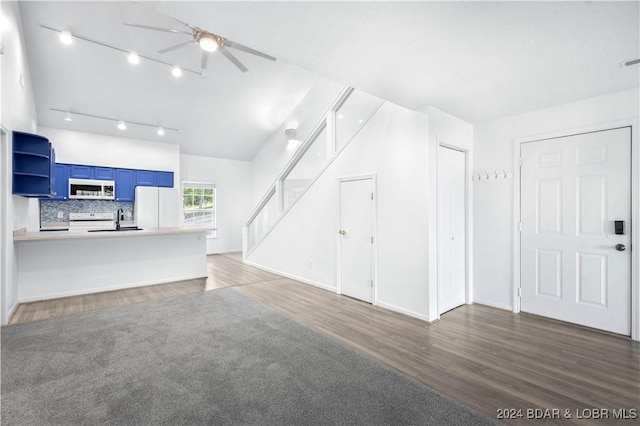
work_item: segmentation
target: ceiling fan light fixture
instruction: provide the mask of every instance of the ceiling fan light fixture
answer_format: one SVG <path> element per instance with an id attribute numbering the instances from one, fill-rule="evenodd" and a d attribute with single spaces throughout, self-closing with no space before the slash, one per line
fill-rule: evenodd
<path id="1" fill-rule="evenodd" d="M 165 133 L 165 131 L 163 127 L 161 126 L 159 126 L 157 130 L 157 134 L 160 136 L 163 136 Z"/>
<path id="2" fill-rule="evenodd" d="M 181 76 L 182 76 L 182 69 L 178 66 L 173 66 L 171 71 L 173 76 L 177 78 Z"/>
<path id="3" fill-rule="evenodd" d="M 123 131 L 127 129 L 126 123 L 123 121 L 119 121 L 117 127 L 118 129 Z"/>
<path id="4" fill-rule="evenodd" d="M 219 42 L 218 41 L 215 37 L 211 35 L 205 34 L 200 38 L 198 42 L 200 46 L 204 51 L 209 52 L 213 52 L 217 50 L 219 46 Z"/>
<path id="5" fill-rule="evenodd" d="M 67 30 L 62 30 L 59 35 L 59 39 L 62 44 L 68 45 L 72 43 L 73 41 L 73 37 L 71 33 Z"/>
<path id="6" fill-rule="evenodd" d="M 134 51 L 133 51 L 128 54 L 128 61 L 132 64 L 138 64 L 140 63 L 140 59 L 138 54 Z"/>

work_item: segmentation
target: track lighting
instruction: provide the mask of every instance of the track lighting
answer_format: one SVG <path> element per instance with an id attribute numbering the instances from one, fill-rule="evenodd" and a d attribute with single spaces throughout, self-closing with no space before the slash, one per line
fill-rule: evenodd
<path id="1" fill-rule="evenodd" d="M 177 78 L 178 77 L 182 76 L 182 69 L 178 66 L 173 66 L 171 71 L 173 76 Z"/>
<path id="2" fill-rule="evenodd" d="M 90 43 L 121 52 L 127 54 L 128 60 L 132 63 L 137 64 L 141 59 L 170 67 L 173 72 L 174 65 L 165 61 L 142 55 L 136 53 L 123 48 L 111 45 L 107 43 L 89 38 L 79 34 L 73 34 L 67 30 L 61 30 L 44 25 L 40 25 L 40 27 L 57 33 L 61 42 L 65 44 L 71 44 L 75 38 Z M 202 76 L 204 76 L 204 72 L 200 72 L 187 68 L 180 68 L 179 75 L 182 75 L 183 71 Z M 138 60 L 132 59 L 133 55 L 138 58 Z"/>
<path id="3" fill-rule="evenodd" d="M 121 120 L 114 118 L 91 114 L 75 111 L 70 111 L 54 108 L 50 108 L 51 111 L 56 111 L 64 114 L 64 121 L 72 121 L 72 115 L 76 115 L 115 122 L 117 123 L 117 128 L 121 130 L 126 130 L 128 125 L 134 125 L 155 128 L 157 132 L 157 134 L 161 136 L 165 134 L 167 130 L 182 133 L 183 130 L 175 128 L 160 126 L 157 124 L 152 124 L 140 122 L 132 121 L 127 121 Z"/>
<path id="4" fill-rule="evenodd" d="M 139 55 L 134 51 L 133 51 L 129 53 L 128 57 L 128 61 L 133 64 L 138 64 L 140 61 Z"/>
<path id="5" fill-rule="evenodd" d="M 59 35 L 59 39 L 63 44 L 68 45 L 72 43 L 73 42 L 73 38 L 72 34 L 68 31 L 66 30 L 62 30 Z"/>

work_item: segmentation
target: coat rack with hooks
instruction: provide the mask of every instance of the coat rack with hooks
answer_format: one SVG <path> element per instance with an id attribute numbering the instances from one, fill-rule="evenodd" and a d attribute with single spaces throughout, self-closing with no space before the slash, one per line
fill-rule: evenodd
<path id="1" fill-rule="evenodd" d="M 504 179 L 514 179 L 514 172 L 508 172 L 504 170 L 498 170 L 477 172 L 473 172 L 473 181 L 495 180 Z"/>

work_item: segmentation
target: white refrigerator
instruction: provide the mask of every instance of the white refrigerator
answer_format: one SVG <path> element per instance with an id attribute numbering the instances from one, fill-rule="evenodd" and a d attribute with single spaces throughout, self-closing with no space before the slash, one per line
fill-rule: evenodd
<path id="1" fill-rule="evenodd" d="M 180 210 L 180 195 L 177 188 L 163 188 L 139 186 L 135 188 L 134 215 L 134 219 L 138 227 L 143 229 L 147 228 L 170 227 L 174 227 L 181 226 Z"/>

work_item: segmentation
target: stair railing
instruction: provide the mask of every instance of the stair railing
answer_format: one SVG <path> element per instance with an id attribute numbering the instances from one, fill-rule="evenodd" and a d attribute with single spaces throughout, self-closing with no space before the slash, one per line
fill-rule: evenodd
<path id="1" fill-rule="evenodd" d="M 385 101 L 347 86 L 340 93 L 285 166 L 274 182 L 251 213 L 243 226 L 243 260 L 246 259 L 321 175 L 371 118 Z M 351 127 L 338 125 L 338 120 L 344 119 L 343 109 L 358 114 L 357 122 L 352 120 Z M 338 128 L 346 127 L 347 135 L 342 135 L 338 138 Z M 322 159 L 323 155 L 327 158 L 321 165 L 315 159 Z"/>

